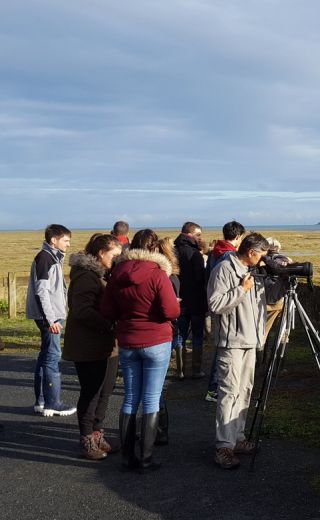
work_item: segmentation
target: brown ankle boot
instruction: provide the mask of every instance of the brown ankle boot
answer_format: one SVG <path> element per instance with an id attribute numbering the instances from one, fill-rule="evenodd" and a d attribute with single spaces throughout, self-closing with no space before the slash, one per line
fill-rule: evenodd
<path id="1" fill-rule="evenodd" d="M 119 451 L 120 451 L 120 443 L 118 439 L 114 438 L 105 439 L 104 435 L 104 431 L 102 428 L 101 430 L 97 430 L 93 432 L 93 434 L 95 438 L 96 443 L 99 449 L 106 453 L 115 453 Z"/>
<path id="2" fill-rule="evenodd" d="M 101 460 L 107 457 L 107 453 L 103 451 L 98 447 L 94 434 L 89 434 L 91 435 L 82 436 L 80 437 L 81 453 L 83 457 L 88 459 L 91 460 Z"/>

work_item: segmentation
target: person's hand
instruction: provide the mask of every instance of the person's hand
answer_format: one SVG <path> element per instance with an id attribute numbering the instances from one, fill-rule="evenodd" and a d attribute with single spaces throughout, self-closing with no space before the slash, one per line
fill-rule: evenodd
<path id="1" fill-rule="evenodd" d="M 244 277 L 241 282 L 241 285 L 245 291 L 246 292 L 248 292 L 254 285 L 254 279 L 249 272 Z"/>
<path id="2" fill-rule="evenodd" d="M 55 322 L 50 326 L 48 330 L 52 333 L 55 334 L 60 334 L 63 328 L 63 327 L 59 322 Z"/>

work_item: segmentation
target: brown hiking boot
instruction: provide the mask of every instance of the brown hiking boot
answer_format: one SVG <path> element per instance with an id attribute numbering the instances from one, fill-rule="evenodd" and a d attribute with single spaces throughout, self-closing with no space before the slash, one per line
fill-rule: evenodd
<path id="1" fill-rule="evenodd" d="M 97 445 L 96 440 L 94 434 L 90 434 L 90 435 L 80 437 L 81 453 L 84 458 L 91 460 L 101 460 L 107 457 L 107 453 L 103 451 Z"/>
<path id="2" fill-rule="evenodd" d="M 97 430 L 99 431 L 94 431 L 93 434 L 95 438 L 96 443 L 99 449 L 106 453 L 110 453 L 111 454 L 120 451 L 120 443 L 117 439 L 113 438 L 109 438 L 107 441 L 104 437 L 104 433 L 103 430 Z"/>
<path id="3" fill-rule="evenodd" d="M 214 459 L 215 463 L 221 467 L 223 469 L 233 469 L 239 466 L 240 462 L 238 458 L 234 456 L 234 452 L 232 449 L 228 448 L 220 448 L 216 450 Z"/>
<path id="4" fill-rule="evenodd" d="M 249 441 L 245 439 L 244 440 L 237 442 L 237 443 L 234 449 L 234 453 L 241 454 L 252 454 L 255 448 L 255 443 Z"/>

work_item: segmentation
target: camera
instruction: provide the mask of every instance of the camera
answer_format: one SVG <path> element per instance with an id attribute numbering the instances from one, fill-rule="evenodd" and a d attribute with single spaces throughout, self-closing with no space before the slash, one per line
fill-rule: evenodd
<path id="1" fill-rule="evenodd" d="M 312 281 L 313 273 L 313 264 L 310 262 L 306 262 L 298 263 L 300 262 L 289 263 L 283 267 L 276 262 L 268 255 L 261 258 L 265 265 L 259 267 L 255 267 L 250 270 L 251 275 L 256 278 L 282 278 L 280 279 L 291 281 L 297 278 L 306 278 L 309 288 L 313 291 L 313 285 Z"/>
<path id="2" fill-rule="evenodd" d="M 309 262 L 298 263 L 298 262 L 288 264 L 285 266 L 274 265 L 274 263 L 269 261 L 267 257 L 264 257 L 263 260 L 265 264 L 267 274 L 273 276 L 283 276 L 296 277 L 313 278 L 313 263 Z"/>

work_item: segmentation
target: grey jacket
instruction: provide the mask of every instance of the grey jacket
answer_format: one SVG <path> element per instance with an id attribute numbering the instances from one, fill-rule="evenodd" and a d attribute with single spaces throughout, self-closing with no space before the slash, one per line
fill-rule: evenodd
<path id="1" fill-rule="evenodd" d="M 242 264 L 236 254 L 231 254 L 228 258 L 212 270 L 209 280 L 207 289 L 208 303 L 210 311 L 214 313 L 215 321 L 215 343 L 217 347 L 232 348 L 262 348 L 266 317 L 266 306 L 263 282 L 255 280 L 255 284 L 250 291 L 245 292 L 241 285 L 241 280 L 248 272 L 248 268 Z"/>
<path id="2" fill-rule="evenodd" d="M 64 254 L 58 250 L 52 247 L 44 241 L 42 249 L 36 256 L 32 264 L 28 288 L 26 307 L 26 316 L 28 319 L 41 320 L 45 320 L 48 326 L 59 320 L 64 320 L 66 317 L 66 307 L 67 289 L 63 274 L 63 268 Z"/>

